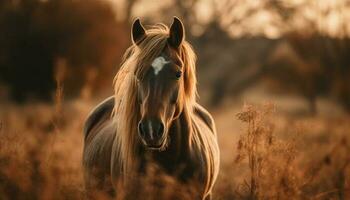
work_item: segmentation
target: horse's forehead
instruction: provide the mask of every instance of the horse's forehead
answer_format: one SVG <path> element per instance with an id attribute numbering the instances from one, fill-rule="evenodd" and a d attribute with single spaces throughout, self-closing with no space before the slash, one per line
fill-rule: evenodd
<path id="1" fill-rule="evenodd" d="M 163 69 L 165 65 L 171 62 L 169 58 L 164 56 L 165 55 L 161 55 L 157 57 L 153 60 L 151 65 L 153 69 L 155 75 L 157 76 L 162 69 Z"/>
<path id="2" fill-rule="evenodd" d="M 151 67 L 151 71 L 152 69 L 155 76 L 156 76 L 160 74 L 160 72 L 164 70 L 166 66 L 170 63 L 176 64 L 179 63 L 177 53 L 173 50 L 169 48 L 165 48 L 161 53 L 152 60 Z"/>

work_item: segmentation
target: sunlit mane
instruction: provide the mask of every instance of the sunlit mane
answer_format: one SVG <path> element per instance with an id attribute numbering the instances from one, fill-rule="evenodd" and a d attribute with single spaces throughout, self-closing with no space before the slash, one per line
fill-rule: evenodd
<path id="1" fill-rule="evenodd" d="M 167 40 L 169 36 L 169 28 L 162 24 L 158 24 L 150 27 L 146 32 L 147 35 L 140 44 L 129 47 L 125 54 L 121 67 L 114 79 L 115 97 L 115 104 L 113 116 L 117 125 L 117 131 L 118 133 L 115 140 L 112 155 L 112 173 L 116 170 L 122 170 L 122 172 L 128 174 L 128 171 L 134 166 L 135 158 L 134 154 L 137 149 L 135 148 L 138 141 L 137 134 L 137 126 L 139 115 L 139 108 L 137 100 L 137 83 L 138 79 L 142 79 L 155 58 L 161 54 L 167 44 Z M 191 113 L 196 100 L 196 88 L 195 65 L 196 57 L 190 45 L 185 40 L 180 47 L 179 56 L 183 62 L 184 84 L 184 92 L 183 99 L 179 99 L 183 105 L 187 113 Z M 114 166 L 116 162 L 123 163 L 122 166 Z"/>
<path id="2" fill-rule="evenodd" d="M 183 23 L 175 17 L 170 29 L 161 23 L 150 27 L 146 31 L 138 18 L 134 21 L 131 31 L 133 45 L 127 49 L 120 68 L 114 80 L 115 97 L 110 97 L 96 107 L 90 115 L 84 127 L 85 138 L 84 143 L 83 164 L 85 171 L 85 181 L 87 188 L 101 188 L 108 191 L 112 188 L 119 199 L 129 195 L 133 196 L 135 186 L 140 186 L 142 177 L 147 174 L 149 167 L 158 167 L 177 182 L 181 183 L 181 187 L 193 189 L 193 199 L 210 199 L 213 186 L 218 175 L 220 163 L 220 154 L 218 146 L 215 124 L 209 112 L 196 102 L 196 88 L 195 65 L 196 57 L 189 43 L 184 40 L 184 32 Z M 162 70 L 163 63 L 171 60 L 173 64 L 157 75 L 157 70 Z M 163 182 L 156 183 L 152 180 L 148 183 L 163 190 Z M 159 57 L 164 59 L 154 61 Z"/>

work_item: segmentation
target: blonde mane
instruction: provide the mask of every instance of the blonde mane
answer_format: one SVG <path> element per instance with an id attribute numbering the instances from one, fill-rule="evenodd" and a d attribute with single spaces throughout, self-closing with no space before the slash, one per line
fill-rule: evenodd
<path id="1" fill-rule="evenodd" d="M 119 71 L 116 75 L 114 81 L 115 94 L 98 105 L 90 114 L 84 126 L 84 141 L 83 164 L 85 170 L 84 177 L 87 191 L 102 190 L 106 192 L 112 190 L 116 192 L 118 198 L 126 195 L 132 197 L 135 192 L 134 188 L 141 181 L 140 176 L 147 172 L 148 166 L 158 166 L 172 177 L 181 182 L 181 187 L 189 187 L 199 191 L 193 195 L 195 200 L 199 197 L 205 199 L 210 198 L 213 186 L 218 175 L 220 163 L 220 153 L 218 145 L 215 124 L 209 112 L 196 102 L 196 88 L 195 65 L 196 57 L 191 47 L 183 38 L 183 26 L 178 18 L 174 18 L 170 35 L 168 26 L 161 24 L 150 27 L 146 32 L 138 20 L 135 20 L 132 30 L 132 38 L 136 43 L 129 47 L 125 54 Z M 140 82 L 144 79 L 143 83 L 147 82 L 144 86 L 153 87 L 149 83 L 149 71 L 153 60 L 163 53 L 167 53 L 178 66 L 181 61 L 182 75 L 176 83 L 176 89 L 177 98 L 175 104 L 167 98 L 160 99 L 164 105 L 170 107 L 173 111 L 172 115 L 167 116 L 167 125 L 166 142 L 156 151 L 143 145 L 142 131 L 138 131 L 139 121 L 141 125 L 145 107 L 149 109 L 153 108 L 153 104 L 148 104 L 147 99 L 140 105 L 141 99 L 138 95 L 146 88 L 139 88 Z M 164 184 L 155 184 L 152 178 L 151 184 L 157 187 Z M 138 37 L 138 31 L 142 32 L 142 38 Z"/>
<path id="2" fill-rule="evenodd" d="M 166 46 L 169 35 L 169 29 L 166 25 L 158 24 L 149 28 L 146 32 L 146 36 L 140 44 L 129 47 L 126 52 L 120 68 L 114 79 L 115 99 L 115 104 L 113 112 L 113 117 L 117 126 L 117 133 L 113 146 L 111 169 L 112 177 L 114 177 L 119 173 L 126 175 L 130 174 L 136 161 L 136 143 L 138 142 L 137 133 L 137 125 L 140 113 L 137 98 L 137 80 L 143 78 L 153 59 L 160 55 Z M 196 57 L 189 42 L 184 41 L 180 47 L 178 55 L 181 59 L 183 63 L 184 85 L 184 98 L 180 100 L 184 107 L 183 108 L 189 120 L 196 101 L 196 88 L 195 65 Z M 118 165 L 115 163 L 123 163 Z"/>

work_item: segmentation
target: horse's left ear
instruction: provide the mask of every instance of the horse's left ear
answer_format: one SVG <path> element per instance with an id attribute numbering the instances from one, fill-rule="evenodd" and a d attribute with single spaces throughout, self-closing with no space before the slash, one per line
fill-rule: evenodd
<path id="1" fill-rule="evenodd" d="M 185 36 L 185 32 L 183 24 L 179 18 L 175 17 L 174 18 L 173 22 L 170 28 L 169 39 L 168 37 L 168 42 L 172 47 L 177 48 L 180 46 L 183 41 Z"/>
<path id="2" fill-rule="evenodd" d="M 133 43 L 137 45 L 143 40 L 146 35 L 146 32 L 140 21 L 140 19 L 136 19 L 133 23 L 132 27 L 131 36 Z"/>

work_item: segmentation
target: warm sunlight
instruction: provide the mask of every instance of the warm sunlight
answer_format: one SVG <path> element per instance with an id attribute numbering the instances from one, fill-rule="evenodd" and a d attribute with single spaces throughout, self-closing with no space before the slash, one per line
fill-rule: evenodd
<path id="1" fill-rule="evenodd" d="M 180 199 L 185 200 L 252 200 L 279 199 L 283 200 L 326 199 L 350 200 L 350 4 L 348 0 L 114 0 L 7 0 L 0 3 L 0 200 L 18 200 L 64 199 L 131 200 L 135 199 L 154 200 Z"/>

